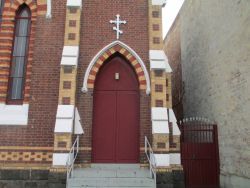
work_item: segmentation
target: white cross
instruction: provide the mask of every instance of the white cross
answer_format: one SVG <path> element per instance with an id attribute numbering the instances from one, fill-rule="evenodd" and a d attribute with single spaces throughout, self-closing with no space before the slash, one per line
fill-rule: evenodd
<path id="1" fill-rule="evenodd" d="M 118 15 L 120 14 L 116 15 L 116 20 L 110 20 L 111 25 L 112 24 L 116 24 L 116 27 L 113 27 L 113 30 L 116 31 L 117 35 L 117 39 L 119 39 L 120 34 L 123 34 L 123 32 L 124 31 L 120 30 L 120 24 L 125 24 L 128 22 L 120 20 L 120 15 Z"/>

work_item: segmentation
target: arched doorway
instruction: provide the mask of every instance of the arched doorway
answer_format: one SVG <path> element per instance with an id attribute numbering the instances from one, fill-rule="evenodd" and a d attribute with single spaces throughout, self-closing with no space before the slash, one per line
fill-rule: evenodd
<path id="1" fill-rule="evenodd" d="M 136 74 L 130 64 L 130 63 L 117 53 L 105 61 L 97 75 L 95 82 L 93 108 L 93 130 L 92 141 L 93 145 L 92 162 L 97 163 L 135 163 L 139 162 L 139 105 L 140 101 L 139 90 L 139 83 Z"/>

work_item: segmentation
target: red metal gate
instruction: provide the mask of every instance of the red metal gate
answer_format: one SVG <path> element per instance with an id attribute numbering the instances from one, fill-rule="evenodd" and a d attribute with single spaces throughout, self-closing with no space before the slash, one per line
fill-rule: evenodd
<path id="1" fill-rule="evenodd" d="M 219 188 L 219 161 L 218 144 L 217 125 L 212 123 L 208 123 L 208 121 L 204 121 L 200 119 L 191 119 L 180 122 L 180 128 L 182 132 L 181 137 L 181 155 L 185 176 L 186 188 Z"/>

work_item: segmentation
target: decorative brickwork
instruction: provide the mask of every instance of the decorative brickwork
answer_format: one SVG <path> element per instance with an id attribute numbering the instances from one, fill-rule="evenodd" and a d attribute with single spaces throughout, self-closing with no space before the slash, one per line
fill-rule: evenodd
<path id="1" fill-rule="evenodd" d="M 64 66 L 63 69 L 63 73 L 66 74 L 71 74 L 73 71 L 73 67 L 71 66 Z"/>
<path id="2" fill-rule="evenodd" d="M 71 89 L 71 81 L 64 81 L 63 84 L 63 89 Z"/>
<path id="3" fill-rule="evenodd" d="M 156 44 L 160 44 L 160 38 L 158 37 L 153 37 L 153 43 Z M 154 31 L 155 31 L 155 30 L 154 29 Z"/>
<path id="4" fill-rule="evenodd" d="M 76 38 L 76 34 L 74 33 L 69 33 L 68 36 L 68 40 L 75 40 Z"/>
<path id="5" fill-rule="evenodd" d="M 155 154 L 160 154 L 164 158 L 165 165 L 161 166 L 158 166 L 158 171 L 160 170 L 167 171 L 172 173 L 172 170 L 176 168 L 178 169 L 182 169 L 180 164 L 170 164 L 172 163 L 170 158 L 179 155 L 170 155 L 171 152 L 175 153 L 179 153 L 181 151 L 179 149 L 180 141 L 178 136 L 174 135 L 173 130 L 172 121 L 177 121 L 171 116 L 175 115 L 168 112 L 172 109 L 172 102 L 171 79 L 171 68 L 167 68 L 161 65 L 161 59 L 164 63 L 168 63 L 165 57 L 163 50 L 163 41 L 161 40 L 162 34 L 162 8 L 160 3 L 154 5 L 151 3 L 156 3 L 156 1 L 149 0 L 149 36 L 150 58 L 152 67 L 151 72 L 151 107 L 154 109 L 158 109 L 162 112 L 167 112 L 162 115 L 165 120 L 161 120 L 153 119 L 152 122 L 154 131 L 153 133 L 152 146 Z M 159 125 L 168 127 L 165 129 L 160 129 Z M 160 61 L 155 61 L 156 58 Z M 162 5 L 164 4 L 162 0 Z M 164 187 L 167 185 L 163 185 Z M 164 125 L 163 122 L 166 124 Z"/>
<path id="6" fill-rule="evenodd" d="M 83 87 L 83 78 L 86 74 L 86 69 L 90 64 L 96 55 L 109 44 L 116 40 L 116 35 L 112 30 L 112 26 L 109 22 L 118 12 L 114 12 L 114 10 L 120 11 L 119 12 L 122 18 L 127 21 L 127 25 L 121 26 L 124 33 L 120 36 L 120 40 L 135 51 L 142 60 L 145 65 L 147 71 L 149 71 L 148 50 L 149 52 L 148 41 L 149 41 L 148 34 L 148 28 L 144 26 L 148 25 L 148 19 L 144 16 L 148 14 L 148 1 L 134 1 L 131 3 L 128 1 L 120 0 L 115 2 L 111 0 L 109 0 L 104 3 L 96 0 L 94 5 L 92 1 L 84 1 L 82 9 L 83 12 L 81 32 L 81 39 L 80 48 L 82 53 L 79 58 L 78 75 L 78 84 L 77 88 L 80 89 Z M 92 150 L 92 131 L 93 113 L 92 115 L 93 107 L 93 93 L 94 85 L 93 88 L 87 87 L 87 92 L 84 93 L 78 90 L 77 97 L 77 105 L 84 127 L 85 133 L 80 140 L 80 145 L 90 149 L 81 151 L 78 159 L 80 164 L 85 163 L 91 163 Z M 150 140 L 152 133 L 151 134 L 150 115 L 150 96 L 146 94 L 145 89 L 140 91 L 140 158 L 140 163 L 146 163 L 144 151 L 144 136 L 147 136 Z M 97 15 L 99 19 L 93 18 L 93 11 Z M 90 23 L 99 27 L 90 27 Z M 86 80 L 87 82 L 89 79 L 89 73 Z M 97 5 L 101 7 L 101 9 L 97 8 Z M 99 59 L 95 59 L 95 63 Z M 138 8 L 138 7 L 140 7 L 140 12 Z"/>
<path id="7" fill-rule="evenodd" d="M 72 145 L 71 138 L 72 135 L 70 134 L 66 134 L 60 133 L 62 134 L 55 134 L 54 143 L 54 151 L 58 151 L 62 152 L 63 151 L 67 151 L 68 153 L 68 149 L 69 151 Z"/>
<path id="8" fill-rule="evenodd" d="M 96 62 L 95 64 L 92 68 L 90 72 L 90 74 L 88 78 L 88 88 L 94 88 L 95 79 L 98 72 L 100 68 L 106 59 L 107 59 L 112 55 L 115 53 L 119 53 L 125 57 L 131 64 L 134 68 L 139 80 L 140 88 L 141 90 L 145 90 L 146 88 L 146 82 L 145 73 L 144 73 L 142 68 L 135 56 L 134 56 L 126 49 L 119 45 L 115 45 L 117 46 L 112 47 L 104 52 L 99 58 Z"/>
<path id="9" fill-rule="evenodd" d="M 120 1 L 114 5 L 112 0 L 101 6 L 107 11 L 97 10 L 92 1 L 84 1 L 84 5 L 81 12 L 79 8 L 66 8 L 66 1 L 52 1 L 52 19 L 46 19 L 44 15 L 46 14 L 46 0 L 37 0 L 37 9 L 34 5 L 29 4 L 32 10 L 32 27 L 27 78 L 30 83 L 26 85 L 25 103 L 29 103 L 29 112 L 28 125 L 24 126 L 0 126 L 0 145 L 8 147 L 3 152 L 1 163 L 8 166 L 14 165 L 21 162 L 23 166 L 34 161 L 36 168 L 40 169 L 44 165 L 47 167 L 52 165 L 52 153 L 67 153 L 71 145 L 71 135 L 54 134 L 54 127 L 56 119 L 56 111 L 58 104 L 64 104 L 66 98 L 66 104 L 76 105 L 79 109 L 79 111 L 85 130 L 85 135 L 81 137 L 80 146 L 80 152 L 77 161 L 80 165 L 91 162 L 92 141 L 92 90 L 94 86 L 90 87 L 88 93 L 81 92 L 83 76 L 91 60 L 98 51 L 108 44 L 116 39 L 108 22 L 114 15 L 113 11 L 115 6 L 129 23 L 124 28 L 124 34 L 120 37 L 122 41 L 130 46 L 134 49 L 145 65 L 144 67 L 139 63 L 138 58 L 122 46 L 114 46 L 116 51 L 113 53 L 120 53 L 132 64 L 140 82 L 140 146 L 140 163 L 146 163 L 144 152 L 144 136 L 147 136 L 151 141 L 150 110 L 150 96 L 145 91 L 150 84 L 147 80 L 146 71 L 149 71 L 148 48 L 149 41 L 148 30 L 144 25 L 148 25 L 148 19 L 144 17 L 148 14 L 148 9 L 147 1 L 134 1 L 132 5 L 126 1 Z M 13 29 L 14 12 L 10 6 L 9 0 L 5 2 L 7 7 L 4 8 L 3 26 L 0 32 L 0 97 L 4 104 L 6 97 L 6 92 L 7 82 L 1 79 L 5 77 L 8 78 L 7 71 L 10 59 L 12 42 L 8 42 L 14 36 L 8 31 Z M 61 56 L 64 45 L 71 46 L 75 46 L 79 45 L 79 66 L 60 65 Z M 68 40 L 68 33 L 76 33 L 75 40 Z M 7 150 L 10 157 L 11 161 L 6 161 L 6 154 Z M 102 61 L 104 61 L 109 52 L 103 53 Z M 93 19 L 94 11 L 101 19 Z M 98 31 L 96 28 L 90 27 L 91 23 L 98 26 Z M 20 148 L 20 150 L 11 148 L 11 146 Z M 91 71 L 96 71 L 98 67 L 98 65 Z M 93 75 L 89 75 L 88 80 L 90 80 Z M 128 5 L 130 12 L 121 10 L 128 10 Z M 165 99 L 158 99 L 163 101 L 165 104 Z M 27 149 L 23 146 L 31 146 Z M 38 149 L 42 147 L 46 147 L 46 149 Z M 32 63 L 32 75 L 31 72 L 31 61 Z M 70 23 L 70 20 L 77 23 Z M 80 20 L 81 14 L 83 21 Z M 136 35 L 136 38 L 130 37 Z M 24 1 L 18 0 L 19 3 Z M 26 0 L 27 3 L 32 1 Z"/>
<path id="10" fill-rule="evenodd" d="M 0 47 L 1 45 L 0 52 L 0 103 L 4 103 L 6 102 L 8 86 L 9 71 L 11 64 L 11 57 L 12 51 L 13 41 L 15 22 L 16 11 L 18 10 L 19 6 L 26 2 L 31 11 L 31 22 L 32 22 L 31 26 L 29 46 L 28 55 L 28 59 L 27 64 L 25 85 L 24 92 L 24 103 L 29 103 L 30 93 L 31 71 L 33 58 L 34 48 L 34 43 L 35 31 L 37 19 L 37 15 L 38 11 L 36 2 L 32 0 L 27 1 L 21 0 L 15 0 L 11 3 L 6 2 L 4 5 L 2 20 L 0 32 Z"/>
<path id="11" fill-rule="evenodd" d="M 59 100 L 59 104 L 70 104 L 74 105 L 75 103 L 75 96 L 76 78 L 76 71 L 77 71 L 75 67 L 69 66 L 64 66 L 61 68 L 60 77 L 61 77 L 60 84 Z M 69 101 L 65 103 L 65 99 L 63 98 L 69 98 L 71 99 L 66 101 Z"/>
<path id="12" fill-rule="evenodd" d="M 155 18 L 159 18 L 160 16 L 160 12 L 158 11 L 152 11 L 152 17 Z"/>
<path id="13" fill-rule="evenodd" d="M 67 122 L 66 122 L 64 126 L 67 127 L 66 132 L 61 126 L 61 124 L 57 124 L 57 121 L 63 121 L 64 118 L 61 119 L 57 117 L 55 125 L 54 144 L 54 156 L 60 154 L 68 155 L 69 151 L 72 146 L 73 122 L 75 122 L 74 118 L 76 99 L 76 83 L 77 75 L 78 57 L 79 49 L 80 33 L 81 11 L 81 6 L 73 7 L 67 5 L 66 9 L 65 30 L 64 45 L 61 62 L 60 77 L 59 97 L 58 104 L 58 110 L 61 105 L 63 105 L 62 110 L 68 109 L 73 106 L 72 118 Z M 73 65 L 69 63 L 68 56 L 72 57 L 74 62 Z M 65 164 L 61 164 L 60 167 L 65 168 Z M 53 166 L 55 166 L 55 160 L 53 160 Z M 66 55 L 66 61 L 64 59 Z M 65 114 L 66 116 L 69 114 Z"/>
<path id="14" fill-rule="evenodd" d="M 62 99 L 62 103 L 60 104 L 66 105 L 70 105 L 71 101 L 71 98 L 69 97 L 63 97 Z"/>
<path id="15" fill-rule="evenodd" d="M 171 73 L 167 73 L 166 75 L 166 79 L 165 83 L 166 87 L 166 103 L 168 108 L 172 108 L 172 82 Z"/>
<path id="16" fill-rule="evenodd" d="M 153 137 L 153 144 L 152 146 L 155 153 L 168 153 L 169 151 L 169 135 L 167 134 L 154 134 Z M 159 142 L 161 146 L 164 144 L 165 144 L 165 147 L 157 147 L 159 146 Z"/>
<path id="17" fill-rule="evenodd" d="M 70 20 L 69 22 L 69 26 L 72 27 L 76 27 L 76 20 Z"/>
<path id="18" fill-rule="evenodd" d="M 70 14 L 74 14 L 77 13 L 77 8 L 71 7 L 69 8 Z"/>
<path id="19" fill-rule="evenodd" d="M 155 106 L 158 107 L 163 107 L 163 100 L 156 100 L 155 102 Z"/>
<path id="20" fill-rule="evenodd" d="M 157 84 L 155 84 L 155 92 L 163 92 L 163 85 Z"/>
<path id="21" fill-rule="evenodd" d="M 163 70 L 155 70 L 154 73 L 155 77 L 163 77 Z"/>
<path id="22" fill-rule="evenodd" d="M 167 89 L 165 85 L 165 75 L 166 75 L 165 71 L 163 72 L 161 77 L 159 77 L 155 76 L 155 71 L 151 71 L 151 103 L 152 107 L 157 107 L 156 101 L 159 100 L 163 101 L 163 106 L 161 107 L 167 107 L 166 94 Z"/>
<path id="23" fill-rule="evenodd" d="M 169 102 L 169 94 L 166 94 L 166 101 Z"/>
<path id="24" fill-rule="evenodd" d="M 32 18 L 31 33 L 29 49 L 29 53 L 26 78 L 25 93 L 24 103 L 29 103 L 29 113 L 27 125 L 21 126 L 19 125 L 15 126 L 0 125 L 0 153 L 5 155 L 0 162 L 0 168 L 32 168 L 40 169 L 46 167 L 50 167 L 52 163 L 53 143 L 54 135 L 53 133 L 57 106 L 60 71 L 59 67 L 60 57 L 63 45 L 63 41 L 65 12 L 65 2 L 59 3 L 53 1 L 54 18 L 49 20 L 45 18 L 47 6 L 46 4 L 47 0 L 6 0 L 3 14 L 3 18 L 0 30 L 0 103 L 5 103 L 6 99 L 6 92 L 10 61 L 13 37 L 15 12 L 24 1 L 31 10 Z M 6 160 L 6 152 L 8 152 L 7 156 L 12 160 Z M 6 108 L 12 108 L 12 105 L 6 105 Z M 55 27 L 57 35 L 49 34 L 55 32 Z"/>
<path id="25" fill-rule="evenodd" d="M 160 25 L 158 24 L 153 24 L 153 30 L 155 31 L 159 31 L 160 29 Z"/>
<path id="26" fill-rule="evenodd" d="M 40 16 L 42 16 L 46 14 L 47 10 L 47 0 L 36 0 L 37 4 L 38 13 L 37 11 L 38 16 L 42 15 Z"/>
<path id="27" fill-rule="evenodd" d="M 31 163 L 35 164 L 35 163 L 39 164 L 41 163 L 46 164 L 46 163 L 50 164 L 52 160 L 52 152 L 53 148 L 51 147 L 4 147 L 0 146 L 0 162 L 5 163 Z M 1 169 L 1 164 L 0 167 Z"/>
<path id="28" fill-rule="evenodd" d="M 7 162 L 30 163 L 40 163 L 38 162 L 47 163 L 51 163 L 52 159 L 52 152 L 45 151 L 41 152 L 33 152 L 24 151 L 20 152 L 16 151 L 12 151 L 8 150 L 9 151 L 0 151 L 0 162 Z"/>

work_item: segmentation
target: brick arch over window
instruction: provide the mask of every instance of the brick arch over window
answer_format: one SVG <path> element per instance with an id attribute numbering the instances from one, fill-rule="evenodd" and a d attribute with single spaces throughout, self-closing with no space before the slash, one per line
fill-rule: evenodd
<path id="1" fill-rule="evenodd" d="M 140 90 L 145 90 L 148 95 L 150 92 L 150 80 L 148 72 L 142 60 L 137 54 L 135 51 L 125 44 L 120 41 L 116 41 L 104 47 L 94 58 L 93 58 L 86 71 L 84 79 L 82 91 L 87 93 L 88 89 L 90 89 L 94 88 L 95 80 L 98 72 L 100 68 L 104 62 L 106 60 L 112 55 L 117 52 L 124 56 L 131 64 L 135 71 L 139 80 Z"/>
<path id="2" fill-rule="evenodd" d="M 31 64 L 33 60 L 34 44 L 34 38 L 35 28 L 37 17 L 37 5 L 35 0 L 14 0 L 4 4 L 2 20 L 0 32 L 0 103 L 5 103 L 6 101 L 8 89 L 9 72 L 11 64 L 13 42 L 14 38 L 15 26 L 15 19 L 17 10 L 19 10 L 19 7 L 25 4 L 28 6 L 31 12 L 31 25 L 29 41 L 29 47 L 27 57 L 27 66 L 25 80 L 24 96 L 23 103 L 28 103 L 30 95 L 31 69 Z"/>

